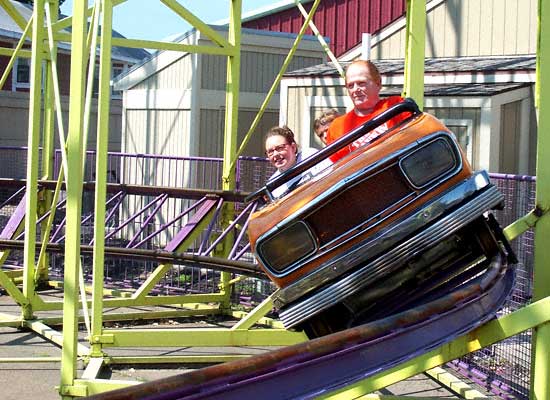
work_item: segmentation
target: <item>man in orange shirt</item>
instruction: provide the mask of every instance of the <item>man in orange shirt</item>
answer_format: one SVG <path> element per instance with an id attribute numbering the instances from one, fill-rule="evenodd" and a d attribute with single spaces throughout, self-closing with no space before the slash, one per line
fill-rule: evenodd
<path id="1" fill-rule="evenodd" d="M 379 94 L 381 87 L 381 77 L 377 68 L 371 61 L 365 60 L 358 60 L 351 63 L 346 70 L 345 80 L 346 88 L 354 106 L 353 110 L 340 117 L 336 118 L 329 127 L 326 138 L 328 144 L 330 144 L 357 127 L 368 121 L 395 104 L 404 100 L 399 96 L 394 96 L 384 99 L 380 99 Z M 349 145 L 330 156 L 331 161 L 335 162 L 356 149 L 376 138 L 384 132 L 405 119 L 408 115 L 400 114 L 366 134 Z"/>

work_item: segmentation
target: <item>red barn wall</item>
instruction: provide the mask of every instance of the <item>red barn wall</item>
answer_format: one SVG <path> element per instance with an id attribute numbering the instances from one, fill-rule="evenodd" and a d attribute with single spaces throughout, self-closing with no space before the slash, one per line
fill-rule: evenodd
<path id="1" fill-rule="evenodd" d="M 359 44 L 363 33 L 376 33 L 406 13 L 405 0 L 322 0 L 316 11 L 313 21 L 322 35 L 330 39 L 330 47 L 337 57 Z M 305 19 L 296 6 L 277 13 L 263 16 L 257 19 L 244 22 L 242 27 L 280 32 L 298 33 Z M 304 8 L 309 11 L 313 3 L 304 4 Z M 313 34 L 308 28 L 307 34 Z"/>

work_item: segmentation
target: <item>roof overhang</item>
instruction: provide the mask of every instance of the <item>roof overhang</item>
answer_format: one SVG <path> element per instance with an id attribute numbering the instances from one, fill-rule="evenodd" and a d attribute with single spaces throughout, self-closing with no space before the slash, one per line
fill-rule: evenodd
<path id="1" fill-rule="evenodd" d="M 498 57 L 468 57 L 446 58 L 433 58 L 425 60 L 424 81 L 426 85 L 480 85 L 526 83 L 535 83 L 536 57 L 532 56 Z M 332 63 L 326 63 L 286 73 L 283 78 L 286 81 L 300 82 L 299 86 L 315 85 L 320 83 L 336 85 L 343 85 L 343 80 Z M 404 85 L 404 60 L 373 60 L 382 74 L 382 86 L 393 85 Z M 342 63 L 345 67 L 350 63 Z"/>
<path id="2" fill-rule="evenodd" d="M 190 54 L 189 52 L 182 52 L 170 50 L 162 50 L 153 54 L 148 58 L 137 64 L 127 72 L 116 77 L 113 81 L 115 90 L 126 90 L 138 84 L 163 68 Z M 266 31 L 253 29 L 243 28 L 241 31 L 241 50 L 264 48 L 277 48 L 287 50 L 291 48 L 297 36 L 296 34 Z M 173 43 L 179 43 L 189 45 L 203 45 L 207 46 L 211 41 L 199 31 L 195 29 L 194 28 L 174 39 Z M 320 45 L 316 37 L 309 35 L 304 35 L 298 47 L 299 52 L 308 51 L 318 53 L 321 51 Z M 219 32 L 226 37 L 229 29 L 225 26 L 218 26 L 210 25 L 211 28 Z"/>

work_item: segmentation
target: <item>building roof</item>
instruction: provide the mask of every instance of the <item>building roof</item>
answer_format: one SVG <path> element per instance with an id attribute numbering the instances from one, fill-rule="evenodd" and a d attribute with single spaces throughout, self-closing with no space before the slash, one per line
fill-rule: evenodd
<path id="1" fill-rule="evenodd" d="M 0 38 L 7 38 L 13 40 L 19 40 L 23 31 L 7 13 L 3 7 L 0 7 Z M 111 56 L 114 61 L 127 61 L 133 63 L 137 62 L 150 55 L 150 53 L 143 49 L 125 48 L 123 47 L 113 46 Z M 28 21 L 31 17 L 33 13 L 32 6 L 15 1 L 12 0 L 11 3 L 24 19 Z M 61 42 L 59 44 L 60 49 L 70 51 L 70 44 Z M 124 36 L 114 30 L 113 29 L 112 36 L 118 38 L 124 38 Z M 63 31 L 67 33 L 71 32 L 70 28 Z M 66 16 L 60 15 L 60 19 Z"/>
<path id="2" fill-rule="evenodd" d="M 4 8 L 0 6 L 0 37 L 8 37 L 13 39 L 17 39 L 21 36 L 22 30 L 8 14 Z M 28 21 L 32 15 L 33 11 L 31 6 L 15 1 L 11 1 L 12 4 L 25 20 Z"/>
<path id="3" fill-rule="evenodd" d="M 518 71 L 535 71 L 536 65 L 536 61 L 535 56 L 519 56 L 515 57 L 471 57 L 449 58 L 434 58 L 425 60 L 425 74 L 464 73 L 481 73 L 485 74 Z M 339 77 L 339 72 L 331 62 L 327 63 L 292 71 L 285 73 L 284 77 L 315 77 L 313 76 L 325 77 L 330 76 Z M 373 60 L 382 75 L 402 75 L 404 71 L 404 60 L 401 59 L 397 60 Z M 345 62 L 341 64 L 346 67 L 350 62 Z"/>
<path id="4" fill-rule="evenodd" d="M 535 80 L 536 60 L 535 56 L 519 56 L 517 57 L 483 57 L 461 58 L 437 58 L 425 60 L 425 95 L 441 97 L 446 96 L 490 96 L 532 85 Z M 383 84 L 381 94 L 385 96 L 401 94 L 403 86 L 404 60 L 374 60 L 382 76 Z M 284 78 L 291 78 L 304 79 L 306 86 L 310 80 L 321 78 L 340 80 L 341 78 L 338 71 L 331 62 L 285 73 Z M 350 62 L 345 62 L 342 66 L 347 66 Z"/>
<path id="5" fill-rule="evenodd" d="M 443 97 L 448 96 L 459 97 L 470 96 L 468 97 L 492 96 L 532 85 L 529 83 L 519 83 L 494 83 L 464 84 L 454 84 L 426 85 L 424 88 L 424 96 Z M 385 86 L 380 92 L 382 96 L 401 95 L 404 86 L 398 85 L 393 85 L 391 86 Z"/>
<path id="6" fill-rule="evenodd" d="M 116 90 L 125 90 L 146 79 L 168 65 L 185 56 L 190 53 L 165 50 L 159 50 L 150 55 L 135 65 L 127 71 L 117 76 L 113 79 L 113 83 Z M 241 45 L 258 44 L 257 40 L 250 39 L 253 38 L 262 38 L 261 46 L 282 48 L 289 49 L 292 43 L 296 38 L 296 34 L 281 32 L 272 32 L 246 28 L 241 28 Z M 197 45 L 201 39 L 201 32 L 194 28 L 186 32 L 166 39 L 172 42 L 177 43 Z M 318 50 L 320 46 L 315 36 L 308 35 L 304 35 L 298 47 L 303 50 Z M 209 25 L 210 28 L 222 34 L 226 35 L 228 31 L 228 26 L 214 25 Z"/>

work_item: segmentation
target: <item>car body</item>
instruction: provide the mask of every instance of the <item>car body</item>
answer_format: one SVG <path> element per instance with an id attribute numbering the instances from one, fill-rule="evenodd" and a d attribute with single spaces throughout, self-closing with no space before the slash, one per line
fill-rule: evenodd
<path id="1" fill-rule="evenodd" d="M 293 177 L 399 113 L 408 113 L 409 117 L 400 124 L 337 162 L 315 177 L 279 199 L 274 199 L 252 215 L 248 229 L 249 239 L 257 260 L 271 280 L 279 287 L 272 297 L 286 328 L 303 328 L 310 337 L 316 337 L 390 315 L 433 297 L 482 272 L 493 255 L 502 251 L 502 235 L 499 226 L 487 212 L 502 205 L 502 194 L 490 183 L 487 173 L 473 171 L 453 133 L 432 115 L 420 112 L 412 100 L 408 99 L 353 131 L 280 177 L 276 182 L 270 182 L 251 197 L 270 196 L 270 191 L 282 181 Z"/>

